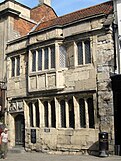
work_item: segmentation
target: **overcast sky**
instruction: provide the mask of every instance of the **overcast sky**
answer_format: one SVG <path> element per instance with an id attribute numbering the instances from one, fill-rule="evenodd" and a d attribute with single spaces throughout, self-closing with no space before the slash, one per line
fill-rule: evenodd
<path id="1" fill-rule="evenodd" d="M 108 1 L 110 0 L 51 0 L 52 4 L 51 2 L 53 8 L 59 17 L 60 16 L 74 11 L 79 10 L 83 8 L 84 8 L 95 5 L 101 3 Z M 15 0 L 27 6 L 32 8 L 38 5 L 39 1 L 40 0 Z M 5 0 L 0 0 L 0 2 L 2 2 Z"/>

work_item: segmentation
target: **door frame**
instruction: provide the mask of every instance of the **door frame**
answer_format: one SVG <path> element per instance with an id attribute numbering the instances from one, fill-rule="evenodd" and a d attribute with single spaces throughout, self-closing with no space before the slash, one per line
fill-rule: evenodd
<path id="1" fill-rule="evenodd" d="M 24 115 L 22 114 L 18 114 L 15 118 L 15 146 L 20 146 L 25 147 L 25 126 Z"/>

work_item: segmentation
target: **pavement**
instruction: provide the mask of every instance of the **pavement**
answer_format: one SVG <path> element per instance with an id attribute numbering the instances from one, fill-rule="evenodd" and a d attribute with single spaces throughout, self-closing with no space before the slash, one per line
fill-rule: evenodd
<path id="1" fill-rule="evenodd" d="M 59 154 L 50 154 L 38 152 L 30 152 L 18 153 L 14 153 L 8 152 L 8 154 L 7 159 L 0 159 L 0 161 L 6 160 L 7 161 L 121 161 L 121 156 L 115 156 L 117 155 L 105 157 L 98 157 L 87 155 L 75 155 Z"/>

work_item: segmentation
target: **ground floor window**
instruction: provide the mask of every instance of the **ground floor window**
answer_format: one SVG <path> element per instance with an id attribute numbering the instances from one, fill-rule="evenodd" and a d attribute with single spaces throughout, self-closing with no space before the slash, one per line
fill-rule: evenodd
<path id="1" fill-rule="evenodd" d="M 30 126 L 33 127 L 44 127 L 51 128 L 49 127 L 58 128 L 95 128 L 95 115 L 93 95 L 89 95 L 89 97 L 81 97 L 81 95 L 72 95 L 74 96 L 69 97 L 71 96 L 63 97 L 63 96 L 58 98 L 58 97 L 49 98 L 44 101 L 43 99 L 38 101 L 32 102 L 28 104 L 29 110 Z M 40 101 L 41 103 L 38 102 Z"/>
<path id="2" fill-rule="evenodd" d="M 44 103 L 44 115 L 45 127 L 49 127 L 48 114 L 48 102 L 46 100 Z"/>
<path id="3" fill-rule="evenodd" d="M 69 109 L 69 127 L 74 128 L 75 126 L 74 119 L 75 121 L 74 114 L 74 108 L 73 99 L 71 99 L 68 101 Z"/>
<path id="4" fill-rule="evenodd" d="M 30 102 L 28 105 L 29 109 L 29 113 L 30 127 L 40 127 L 40 117 L 39 106 L 38 101 L 34 101 L 36 102 Z"/>
<path id="5" fill-rule="evenodd" d="M 60 109 L 61 123 L 61 127 L 66 128 L 66 111 L 65 104 L 65 100 L 61 100 L 60 103 Z"/>

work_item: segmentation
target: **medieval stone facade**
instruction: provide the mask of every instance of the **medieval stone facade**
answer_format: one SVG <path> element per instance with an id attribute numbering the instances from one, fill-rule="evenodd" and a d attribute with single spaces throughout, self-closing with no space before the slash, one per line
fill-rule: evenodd
<path id="1" fill-rule="evenodd" d="M 3 104 L 6 110 L 5 117 L 5 122 L 9 129 L 10 144 L 10 148 L 16 146 L 14 145 L 24 146 L 27 151 L 34 150 L 39 151 L 73 153 L 91 153 L 98 150 L 98 133 L 102 131 L 108 132 L 109 136 L 109 148 L 110 152 L 114 152 L 114 123 L 113 100 L 113 96 L 111 86 L 110 76 L 114 71 L 115 61 L 112 23 L 113 17 L 113 5 L 111 1 L 85 9 L 60 17 L 59 18 L 50 6 L 50 1 L 44 0 L 40 1 L 40 5 L 32 9 L 21 4 L 13 0 L 6 0 L 0 4 L 0 40 L 1 38 L 0 45 L 0 82 L 6 82 L 7 88 L 6 95 L 6 105 Z M 4 91 L 6 88 L 4 85 Z"/>
<path id="2" fill-rule="evenodd" d="M 23 145 L 27 151 L 33 150 L 40 151 L 74 153 L 90 153 L 98 151 L 98 135 L 100 131 L 109 133 L 109 146 L 110 152 L 114 152 L 114 125 L 113 102 L 113 97 L 111 87 L 110 75 L 114 72 L 114 50 L 112 32 L 113 5 L 111 1 L 104 3 L 59 17 L 52 18 L 44 21 L 45 22 L 37 20 L 38 23 L 33 29 L 29 30 L 28 34 L 8 42 L 6 50 L 7 70 L 7 100 L 6 123 L 9 129 L 10 143 L 10 147 L 14 147 L 16 145 Z"/>

